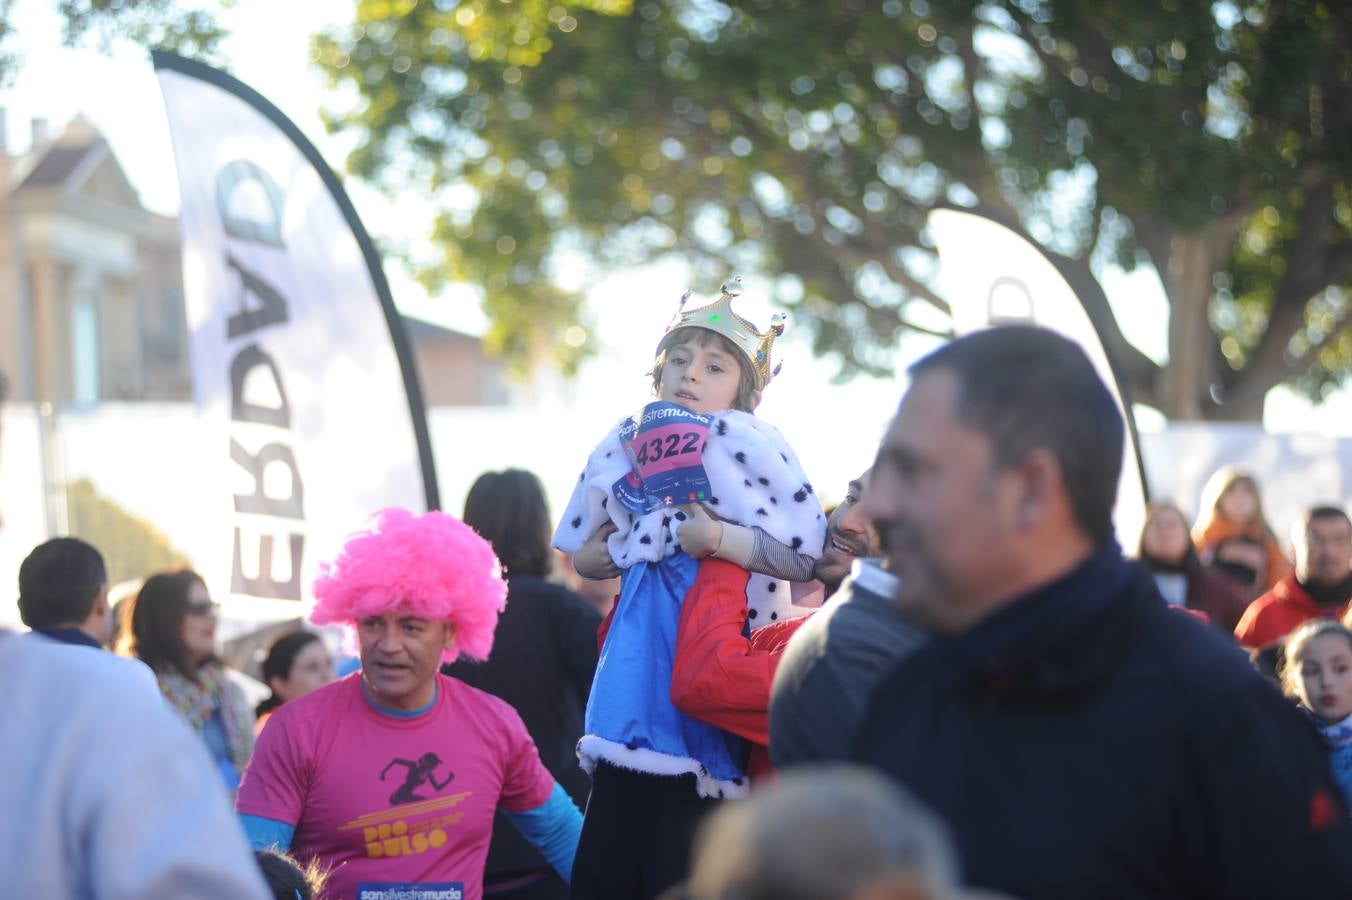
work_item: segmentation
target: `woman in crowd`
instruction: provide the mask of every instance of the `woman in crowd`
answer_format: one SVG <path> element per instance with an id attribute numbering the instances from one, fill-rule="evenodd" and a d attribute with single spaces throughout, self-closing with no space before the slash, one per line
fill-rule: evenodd
<path id="1" fill-rule="evenodd" d="M 230 790 L 235 791 L 252 750 L 254 717 L 240 688 L 231 681 L 225 666 L 216 658 L 215 635 L 218 609 L 199 574 L 185 568 L 158 573 L 147 578 L 134 600 L 130 618 L 131 630 L 120 649 L 146 663 L 154 671 L 164 698 L 204 740 Z"/>
<path id="2" fill-rule="evenodd" d="M 1283 553 L 1274 532 L 1265 516 L 1257 483 L 1252 475 L 1239 468 L 1228 466 L 1220 469 L 1209 479 L 1203 490 L 1199 516 L 1193 530 L 1193 540 L 1203 560 L 1210 564 L 1217 546 L 1228 539 L 1238 536 L 1244 536 L 1262 543 L 1266 556 L 1262 590 L 1268 590 L 1290 571 L 1291 565 Z"/>
<path id="3" fill-rule="evenodd" d="M 1168 602 L 1205 614 L 1213 626 L 1231 636 L 1248 603 L 1236 586 L 1224 577 L 1204 567 L 1189 535 L 1185 516 L 1177 506 L 1171 503 L 1156 503 L 1148 505 L 1146 521 L 1139 540 L 1138 561 L 1153 574 L 1161 593 Z"/>
<path id="4" fill-rule="evenodd" d="M 575 746 L 582 733 L 583 713 L 597 661 L 597 630 L 602 617 L 588 602 L 563 587 L 546 581 L 553 567 L 554 553 L 550 546 L 552 521 L 538 477 L 527 471 L 510 469 L 482 474 L 472 486 L 465 503 L 464 521 L 490 542 L 504 568 L 508 586 L 507 605 L 499 620 L 492 654 L 485 663 L 455 662 L 447 673 L 508 702 L 518 711 L 538 748 L 542 762 L 580 807 L 585 807 L 590 782 L 577 763 Z M 485 897 L 567 898 L 569 888 L 499 813 L 485 871 Z"/>
<path id="5" fill-rule="evenodd" d="M 255 708 L 256 722 L 254 733 L 259 735 L 275 709 L 284 703 L 298 698 L 334 680 L 333 662 L 318 635 L 309 631 L 299 630 L 279 636 L 271 645 L 262 665 L 263 679 L 273 693 Z"/>

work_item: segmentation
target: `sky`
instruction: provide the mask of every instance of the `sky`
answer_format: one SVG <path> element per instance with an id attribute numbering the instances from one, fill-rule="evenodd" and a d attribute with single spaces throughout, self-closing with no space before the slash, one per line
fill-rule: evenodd
<path id="1" fill-rule="evenodd" d="M 30 119 L 47 118 L 54 133 L 77 113 L 83 113 L 103 132 L 148 209 L 173 215 L 179 201 L 168 129 L 156 81 L 147 53 L 122 43 L 105 52 L 60 47 L 60 21 L 46 0 L 17 0 L 11 20 L 24 58 L 15 83 L 0 92 L 10 152 L 22 151 L 28 144 Z M 828 498 L 838 500 L 846 481 L 870 462 L 877 441 L 904 388 L 903 380 L 858 378 L 844 385 L 833 383 L 835 363 L 812 358 L 805 327 L 795 331 L 791 325 L 780 350 L 785 372 L 768 390 L 759 414 L 782 430 Z M 353 0 L 238 0 L 220 16 L 231 35 L 222 48 L 233 74 L 265 95 L 295 122 L 339 172 L 352 138 L 326 134 L 318 112 L 332 98 L 309 57 L 309 39 L 315 32 L 343 24 L 353 12 Z M 585 366 L 578 381 L 561 392 L 562 403 L 612 395 L 620 384 L 641 403 L 653 345 L 687 285 L 712 298 L 718 285 L 688 285 L 683 265 L 664 262 L 641 270 L 612 273 L 575 272 L 574 277 L 589 280 L 589 308 L 600 325 L 588 338 L 600 346 L 597 358 Z M 1101 274 L 1105 289 L 1129 339 L 1156 360 L 1166 357 L 1167 307 L 1156 275 L 1144 267 L 1129 275 L 1112 269 Z M 349 177 L 344 183 L 369 231 L 388 246 L 410 246 L 424 239 L 431 210 L 416 197 L 389 197 Z M 430 299 L 392 259 L 386 269 L 400 310 L 472 333 L 481 332 L 484 319 L 469 289 Z M 1352 433 L 1352 392 L 1339 392 L 1319 410 L 1281 389 L 1270 396 L 1265 426 L 1270 430 L 1342 435 Z M 743 273 L 747 283 L 747 311 L 755 321 L 768 321 L 769 305 L 757 302 L 775 273 Z M 932 339 L 915 336 L 901 340 L 897 353 L 898 369 L 935 345 Z M 1160 416 L 1138 408 L 1138 426 L 1147 431 L 1163 427 Z"/>

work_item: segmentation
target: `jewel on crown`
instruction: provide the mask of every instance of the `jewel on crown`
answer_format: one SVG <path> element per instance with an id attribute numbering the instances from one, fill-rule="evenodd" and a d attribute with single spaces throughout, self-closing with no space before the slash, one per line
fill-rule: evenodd
<path id="1" fill-rule="evenodd" d="M 772 316 L 769 328 L 763 332 L 733 310 L 732 301 L 743 293 L 742 279 L 738 275 L 721 286 L 720 295 L 713 303 L 694 309 L 686 308 L 693 291 L 687 290 L 681 295 L 677 313 L 664 332 L 663 343 L 671 332 L 684 327 L 700 327 L 720 334 L 741 350 L 755 376 L 757 390 L 762 390 L 779 371 L 780 365 L 772 365 L 772 349 L 774 341 L 784 333 L 786 318 L 781 312 Z"/>

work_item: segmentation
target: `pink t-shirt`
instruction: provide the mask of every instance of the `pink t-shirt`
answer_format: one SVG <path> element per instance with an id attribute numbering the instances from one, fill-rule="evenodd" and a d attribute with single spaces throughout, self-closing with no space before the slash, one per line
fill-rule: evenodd
<path id="1" fill-rule="evenodd" d="M 440 674 L 437 697 L 430 711 L 408 719 L 379 712 L 365 699 L 358 672 L 279 708 L 260 737 L 239 789 L 236 811 L 296 825 L 291 852 L 304 862 L 314 857 L 333 869 L 324 897 L 365 900 L 478 900 L 495 811 L 499 805 L 514 813 L 534 809 L 549 799 L 554 784 L 518 714 L 508 703 Z"/>

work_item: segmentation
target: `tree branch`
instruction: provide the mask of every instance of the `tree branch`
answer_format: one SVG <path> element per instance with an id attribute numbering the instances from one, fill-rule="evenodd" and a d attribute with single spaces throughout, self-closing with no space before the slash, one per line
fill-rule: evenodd
<path id="1" fill-rule="evenodd" d="M 1328 253 L 1328 236 L 1334 201 L 1333 188 L 1327 173 L 1313 173 L 1305 192 L 1296 233 L 1287 244 L 1290 251 L 1286 268 L 1277 284 L 1267 326 L 1245 365 L 1234 380 L 1234 390 L 1227 390 L 1227 397 L 1233 397 L 1242 404 L 1260 403 L 1267 390 L 1282 380 L 1287 372 L 1286 352 L 1292 338 L 1304 328 L 1306 306 L 1315 293 L 1331 284 L 1334 257 L 1343 255 Z"/>
<path id="2" fill-rule="evenodd" d="M 1348 308 L 1336 321 L 1334 326 L 1317 342 L 1311 345 L 1297 357 L 1291 360 L 1288 364 L 1289 373 L 1294 374 L 1302 371 L 1314 363 L 1321 352 L 1348 332 L 1352 324 L 1352 308 Z"/>

